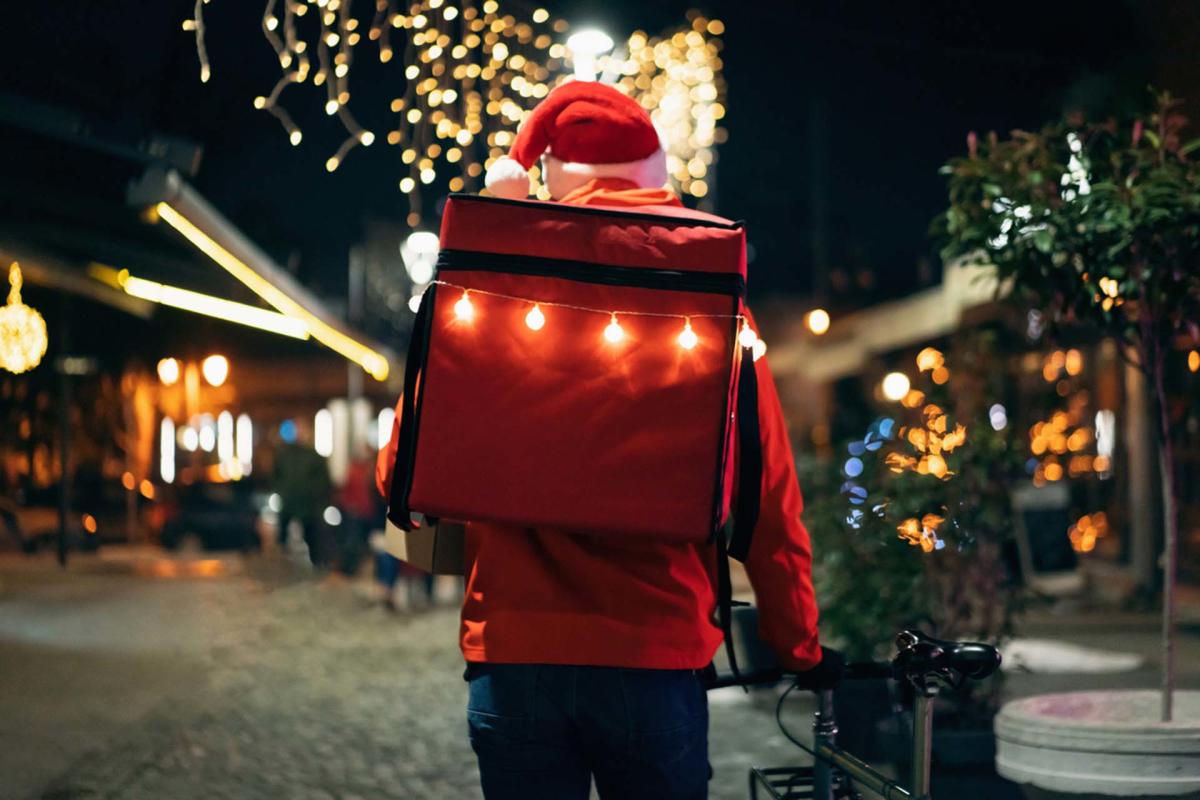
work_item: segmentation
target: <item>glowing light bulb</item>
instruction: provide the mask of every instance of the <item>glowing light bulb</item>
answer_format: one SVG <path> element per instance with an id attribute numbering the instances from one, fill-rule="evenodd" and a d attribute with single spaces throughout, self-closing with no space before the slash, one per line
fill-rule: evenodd
<path id="1" fill-rule="evenodd" d="M 604 330 L 604 338 L 609 342 L 614 344 L 619 342 L 623 339 L 625 334 L 618 321 L 615 313 L 613 313 L 609 323 Z"/>
<path id="2" fill-rule="evenodd" d="M 460 320 L 465 321 L 473 320 L 474 312 L 474 308 L 469 298 L 469 292 L 465 289 L 462 296 L 455 304 L 454 309 L 455 316 Z"/>
<path id="3" fill-rule="evenodd" d="M 761 339 L 757 339 L 753 345 L 752 352 L 753 360 L 756 361 L 763 357 L 767 350 L 767 344 Z"/>
<path id="4" fill-rule="evenodd" d="M 290 133 L 289 140 L 293 146 L 297 146 L 301 143 L 302 139 L 302 132 L 298 130 L 294 130 Z"/>
<path id="5" fill-rule="evenodd" d="M 825 309 L 818 308 L 812 310 L 807 314 L 805 319 L 808 329 L 815 335 L 822 335 L 828 331 L 831 321 L 829 313 Z"/>
<path id="6" fill-rule="evenodd" d="M 532 330 L 537 331 L 543 328 L 545 322 L 545 318 L 538 305 L 536 303 L 525 317 L 525 324 Z"/>
<path id="7" fill-rule="evenodd" d="M 899 401 L 905 397 L 908 393 L 911 385 L 908 377 L 902 373 L 898 372 L 893 372 L 886 375 L 883 380 L 881 386 L 882 392 L 885 398 L 892 401 Z"/>
<path id="8" fill-rule="evenodd" d="M 753 348 L 758 340 L 757 333 L 744 322 L 738 338 L 739 343 L 745 348 Z"/>
<path id="9" fill-rule="evenodd" d="M 685 320 L 685 325 L 683 331 L 679 334 L 678 341 L 680 346 L 687 350 L 693 349 L 698 343 L 698 338 L 692 328 L 689 320 Z"/>

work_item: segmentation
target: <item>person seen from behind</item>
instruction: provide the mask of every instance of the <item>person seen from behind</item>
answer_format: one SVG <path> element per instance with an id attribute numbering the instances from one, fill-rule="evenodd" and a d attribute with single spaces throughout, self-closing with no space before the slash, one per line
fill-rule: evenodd
<path id="1" fill-rule="evenodd" d="M 604 800 L 699 800 L 708 796 L 708 712 L 702 675 L 723 640 L 714 616 L 717 601 L 715 548 L 708 543 L 678 544 L 468 522 L 466 592 L 461 617 L 461 648 L 467 663 L 469 733 L 487 800 L 587 800 L 592 782 Z M 649 116 L 634 100 L 603 84 L 575 81 L 556 88 L 521 126 L 509 154 L 490 168 L 486 183 L 493 194 L 518 200 L 529 193 L 528 169 L 541 157 L 547 189 L 558 203 L 646 209 L 682 204 L 666 185 L 665 155 Z M 812 582 L 809 537 L 801 521 L 802 500 L 778 394 L 765 358 L 756 362 L 763 469 L 759 518 L 745 566 L 757 599 L 761 635 L 786 670 L 812 671 L 822 660 Z M 390 444 L 379 454 L 376 473 L 380 491 L 388 497 L 401 415 L 398 408 Z"/>

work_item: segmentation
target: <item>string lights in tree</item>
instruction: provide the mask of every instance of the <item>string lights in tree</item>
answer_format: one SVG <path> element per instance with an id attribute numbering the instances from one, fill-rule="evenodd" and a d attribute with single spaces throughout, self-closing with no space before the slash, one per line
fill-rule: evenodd
<path id="1" fill-rule="evenodd" d="M 688 14 L 691 29 L 654 38 L 641 31 L 634 32 L 626 42 L 624 50 L 599 58 L 599 66 L 605 78 L 615 78 L 615 85 L 646 108 L 667 144 L 667 164 L 672 183 L 679 192 L 703 199 L 714 190 L 715 146 L 726 140 L 727 131 L 718 125 L 725 115 L 720 36 L 724 31 L 724 23 L 693 11 Z"/>
<path id="2" fill-rule="evenodd" d="M 207 83 L 212 75 L 205 40 L 205 29 L 203 13 L 203 7 L 211 0 L 195 0 L 193 16 L 182 23 L 182 27 L 184 31 L 194 32 L 198 60 L 200 67 L 199 77 L 202 83 Z"/>
<path id="3" fill-rule="evenodd" d="M 572 54 L 563 41 L 570 25 L 541 7 L 530 11 L 507 11 L 498 0 L 414 0 L 375 0 L 365 38 L 350 0 L 268 0 L 262 19 L 262 33 L 278 57 L 282 74 L 270 93 L 255 98 L 254 106 L 275 116 L 294 145 L 300 145 L 304 135 L 279 101 L 289 85 L 307 83 L 324 89 L 325 113 L 339 118 L 347 137 L 324 165 L 335 172 L 355 147 L 373 144 L 375 133 L 360 126 L 348 107 L 350 99 L 349 81 L 356 47 L 366 38 L 381 63 L 397 62 L 405 91 L 389 102 L 396 121 L 385 137 L 388 145 L 398 148 L 405 173 L 398 182 L 409 203 L 409 226 L 421 222 L 424 190 L 436 182 L 452 191 L 479 190 L 486 167 L 506 152 L 520 123 L 553 87 L 571 78 Z M 678 191 L 701 199 L 712 193 L 715 146 L 726 138 L 718 123 L 724 115 L 720 52 L 723 23 L 690 12 L 690 29 L 655 38 L 637 31 L 615 52 L 596 59 L 603 78 L 637 99 L 665 135 L 671 181 Z M 203 42 L 202 0 L 198 0 L 194 16 L 184 27 L 196 31 L 203 80 L 210 74 Z M 536 197 L 549 199 L 536 165 L 530 172 Z M 318 22 L 301 20 L 311 9 Z"/>

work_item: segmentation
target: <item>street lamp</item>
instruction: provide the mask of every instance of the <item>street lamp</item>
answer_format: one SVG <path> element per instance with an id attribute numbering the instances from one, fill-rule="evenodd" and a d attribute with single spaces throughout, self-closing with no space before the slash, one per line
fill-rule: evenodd
<path id="1" fill-rule="evenodd" d="M 571 53 L 574 65 L 575 79 L 585 81 L 596 81 L 596 57 L 612 49 L 614 43 L 611 37 L 597 29 L 586 29 L 573 34 L 567 39 L 566 46 Z"/>

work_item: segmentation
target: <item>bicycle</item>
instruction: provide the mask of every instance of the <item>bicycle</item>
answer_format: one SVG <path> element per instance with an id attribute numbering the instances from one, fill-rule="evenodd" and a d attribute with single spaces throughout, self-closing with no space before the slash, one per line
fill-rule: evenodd
<path id="1" fill-rule="evenodd" d="M 796 688 L 805 688 L 802 676 L 792 676 L 793 684 L 781 695 L 776 707 L 776 721 L 786 738 L 814 756 L 813 767 L 750 768 L 749 787 L 751 800 L 758 800 L 760 787 L 771 800 L 861 800 L 854 785 L 868 789 L 886 800 L 930 800 L 933 700 L 944 689 L 958 688 L 964 681 L 985 679 L 999 667 L 1002 655 L 994 648 L 982 643 L 941 641 L 914 630 L 905 630 L 896 638 L 897 654 L 891 662 L 847 663 L 840 677 L 844 680 L 891 678 L 906 683 L 913 691 L 912 777 L 908 787 L 880 773 L 864 761 L 836 745 L 837 726 L 832 687 L 817 687 L 818 706 L 814 718 L 812 747 L 795 738 L 783 723 L 782 712 L 785 700 Z M 710 682 L 709 688 L 775 683 L 787 676 L 774 667 L 760 667 L 740 676 L 720 676 Z"/>

